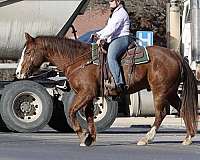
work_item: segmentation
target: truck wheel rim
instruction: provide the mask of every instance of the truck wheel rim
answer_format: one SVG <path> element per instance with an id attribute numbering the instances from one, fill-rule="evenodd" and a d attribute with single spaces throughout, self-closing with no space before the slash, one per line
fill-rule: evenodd
<path id="1" fill-rule="evenodd" d="M 102 97 L 100 97 L 96 98 L 93 102 L 94 108 L 94 122 L 97 122 L 103 119 L 105 116 L 107 112 L 108 108 L 106 99 L 104 99 L 104 106 L 103 104 Z M 78 112 L 79 116 L 86 121 L 86 119 L 85 114 L 83 110 L 82 110 Z"/>
<path id="2" fill-rule="evenodd" d="M 30 92 L 23 92 L 19 94 L 18 94 L 15 98 L 12 105 L 12 110 L 15 117 L 21 121 L 26 123 L 28 122 L 32 122 L 38 119 L 40 116 L 42 112 L 42 102 L 40 98 L 35 94 Z"/>

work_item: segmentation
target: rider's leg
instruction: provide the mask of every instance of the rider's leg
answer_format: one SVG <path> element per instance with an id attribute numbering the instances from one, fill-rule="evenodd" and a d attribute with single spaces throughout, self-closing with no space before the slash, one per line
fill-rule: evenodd
<path id="1" fill-rule="evenodd" d="M 123 78 L 118 62 L 119 57 L 128 49 L 129 42 L 129 38 L 128 36 L 124 36 L 113 40 L 110 44 L 108 50 L 108 54 L 107 56 L 109 68 L 114 78 L 115 82 L 117 86 L 123 84 L 124 84 Z"/>

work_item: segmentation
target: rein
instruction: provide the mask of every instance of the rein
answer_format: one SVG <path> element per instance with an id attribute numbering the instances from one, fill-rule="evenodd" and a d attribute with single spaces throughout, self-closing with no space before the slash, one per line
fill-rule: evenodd
<path id="1" fill-rule="evenodd" d="M 92 52 L 90 51 L 88 52 L 87 52 L 83 54 L 82 55 L 77 57 L 77 59 L 80 59 L 76 61 L 73 61 L 66 66 L 64 67 L 68 67 L 74 64 L 75 64 L 81 60 L 81 58 L 84 58 L 84 56 L 89 54 L 90 53 Z"/>
<path id="2" fill-rule="evenodd" d="M 41 76 L 45 76 L 49 73 L 53 71 L 52 70 L 48 70 L 48 71 L 35 75 L 30 76 L 29 79 L 38 78 L 43 77 Z"/>
<path id="3" fill-rule="evenodd" d="M 70 80 L 71 76 L 76 72 L 81 69 L 85 68 L 87 65 L 92 64 L 92 62 L 98 59 L 98 57 L 96 57 L 96 58 L 88 60 L 88 61 L 78 67 L 71 71 L 71 72 L 67 77 L 68 80 Z M 88 51 L 90 52 L 87 52 L 84 54 L 76 58 L 79 58 L 79 60 L 74 62 L 72 62 L 66 66 L 66 68 L 74 64 L 75 64 L 80 61 L 80 59 L 84 57 L 85 55 L 89 55 L 87 54 L 92 52 L 93 51 Z"/>

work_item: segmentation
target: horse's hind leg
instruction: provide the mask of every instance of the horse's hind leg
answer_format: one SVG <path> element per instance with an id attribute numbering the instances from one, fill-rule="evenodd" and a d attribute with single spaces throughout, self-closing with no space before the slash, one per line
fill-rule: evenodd
<path id="1" fill-rule="evenodd" d="M 171 106 L 175 108 L 177 110 L 178 114 L 179 115 L 180 115 L 181 103 L 181 101 L 177 93 L 176 92 L 172 94 L 168 97 L 168 100 Z"/>
<path id="2" fill-rule="evenodd" d="M 82 108 L 86 106 L 91 103 L 91 101 L 94 99 L 90 96 L 84 96 L 89 94 L 77 94 L 75 98 L 73 103 L 72 104 L 69 109 L 69 119 L 72 127 L 75 132 L 78 136 L 80 140 L 80 146 L 85 146 L 88 144 L 85 144 L 86 138 L 87 140 L 88 133 L 82 129 L 78 120 L 76 116 L 76 113 Z"/>
<path id="3" fill-rule="evenodd" d="M 168 101 L 167 102 L 166 98 L 163 98 L 159 96 L 153 96 L 156 98 L 154 98 L 155 114 L 155 120 L 153 125 L 149 132 L 145 135 L 146 136 L 142 138 L 138 141 L 137 145 L 146 145 L 151 142 L 152 142 L 156 134 L 156 132 L 160 126 L 162 122 L 166 115 L 166 107 L 169 106 Z"/>
<path id="4" fill-rule="evenodd" d="M 175 93 L 169 97 L 169 101 L 171 106 L 172 106 L 177 110 L 179 115 L 180 115 L 181 105 L 181 101 L 177 93 Z M 192 142 L 192 137 L 188 132 L 187 135 L 183 141 L 182 144 L 185 145 L 190 145 Z M 185 117 L 183 117 L 183 118 L 185 122 Z"/>

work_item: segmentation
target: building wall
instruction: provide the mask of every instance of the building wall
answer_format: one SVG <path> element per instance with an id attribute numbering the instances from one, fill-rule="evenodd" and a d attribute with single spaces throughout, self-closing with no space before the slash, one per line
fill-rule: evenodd
<path id="1" fill-rule="evenodd" d="M 129 13 L 131 21 L 131 32 L 135 34 L 136 31 L 141 30 L 149 30 L 154 32 L 154 44 L 162 46 L 166 46 L 166 6 L 167 0 L 125 0 L 126 7 Z M 85 14 L 80 16 L 75 20 L 74 25 L 77 30 L 77 35 L 79 36 L 84 33 L 95 29 L 99 29 L 103 27 L 105 25 L 110 13 L 110 10 L 108 4 L 108 0 L 91 0 L 89 5 Z M 69 32 L 67 36 L 72 37 L 72 36 L 71 32 L 70 34 Z"/>

